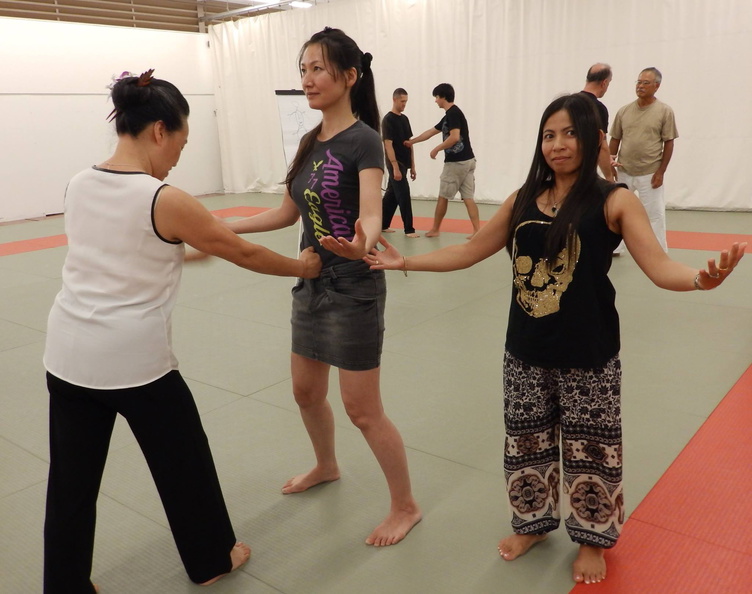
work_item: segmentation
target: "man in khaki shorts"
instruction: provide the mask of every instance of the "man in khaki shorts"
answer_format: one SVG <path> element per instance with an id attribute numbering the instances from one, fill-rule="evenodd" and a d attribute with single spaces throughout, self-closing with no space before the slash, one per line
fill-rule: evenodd
<path id="1" fill-rule="evenodd" d="M 445 163 L 440 179 L 440 189 L 432 228 L 426 233 L 426 237 L 438 237 L 440 233 L 440 226 L 447 212 L 448 200 L 454 197 L 458 191 L 466 207 L 473 229 L 472 237 L 480 228 L 478 208 L 474 200 L 475 183 L 474 174 L 476 162 L 470 141 L 467 121 L 463 113 L 454 103 L 455 92 L 451 84 L 441 83 L 432 92 L 438 107 L 445 110 L 445 115 L 438 124 L 415 137 L 404 142 L 405 146 L 410 147 L 416 143 L 422 142 L 441 132 L 443 141 L 431 150 L 430 156 L 433 160 L 443 149 L 445 156 Z"/>

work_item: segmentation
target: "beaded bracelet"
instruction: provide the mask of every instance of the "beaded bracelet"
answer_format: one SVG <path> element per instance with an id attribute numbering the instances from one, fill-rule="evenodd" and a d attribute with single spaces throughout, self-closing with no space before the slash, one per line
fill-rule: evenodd
<path id="1" fill-rule="evenodd" d="M 704 291 L 705 289 L 700 285 L 699 281 L 700 277 L 700 273 L 698 272 L 694 279 L 694 285 L 695 289 L 699 291 Z"/>

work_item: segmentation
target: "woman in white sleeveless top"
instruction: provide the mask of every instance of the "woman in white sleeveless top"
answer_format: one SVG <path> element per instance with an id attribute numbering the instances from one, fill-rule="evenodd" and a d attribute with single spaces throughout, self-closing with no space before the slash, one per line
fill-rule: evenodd
<path id="1" fill-rule="evenodd" d="M 308 249 L 297 259 L 291 259 L 243 240 L 220 223 L 192 196 L 163 182 L 187 142 L 189 106 L 180 91 L 169 82 L 152 78 L 151 72 L 119 80 L 112 90 L 118 144 L 112 158 L 73 177 L 65 193 L 65 223 L 69 246 L 63 270 L 63 286 L 50 312 L 44 361 L 50 395 L 50 442 L 51 458 L 45 527 L 44 593 L 78 594 L 98 591 L 91 578 L 97 497 L 116 415 L 123 414 L 136 436 L 158 488 L 182 561 L 192 582 L 208 585 L 248 561 L 251 548 L 236 541 L 219 484 L 209 445 L 190 391 L 178 371 L 171 345 L 171 317 L 181 276 L 185 244 L 259 273 L 312 278 L 320 274 L 320 258 Z"/>

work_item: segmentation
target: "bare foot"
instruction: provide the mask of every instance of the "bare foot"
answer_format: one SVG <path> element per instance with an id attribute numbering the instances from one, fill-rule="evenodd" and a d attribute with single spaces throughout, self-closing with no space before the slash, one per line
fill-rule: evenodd
<path id="1" fill-rule="evenodd" d="M 421 236 L 417 233 L 409 233 L 405 235 L 408 238 L 418 238 Z"/>
<path id="2" fill-rule="evenodd" d="M 389 228 L 385 229 L 382 229 L 382 233 L 394 233 L 395 231 L 393 229 Z"/>
<path id="3" fill-rule="evenodd" d="M 341 477 L 338 469 L 326 471 L 316 467 L 307 473 L 295 476 L 286 482 L 282 489 L 282 494 L 291 494 L 303 492 L 312 487 L 323 483 L 336 481 Z"/>
<path id="4" fill-rule="evenodd" d="M 606 562 L 604 556 L 604 549 L 602 548 L 585 545 L 580 545 L 579 552 L 577 558 L 573 564 L 573 578 L 575 582 L 589 584 L 598 583 L 606 578 Z"/>
<path id="5" fill-rule="evenodd" d="M 249 560 L 251 553 L 250 547 L 241 542 L 237 542 L 234 546 L 230 553 L 232 564 L 231 572 L 237 570 Z M 225 573 L 217 576 L 206 582 L 198 584 L 202 586 L 208 586 L 213 584 L 230 573 Z"/>
<path id="6" fill-rule="evenodd" d="M 507 561 L 512 561 L 528 552 L 533 546 L 547 538 L 547 534 L 530 534 L 526 535 L 518 534 L 514 534 L 501 540 L 498 545 L 498 550 L 501 557 Z"/>
<path id="7" fill-rule="evenodd" d="M 366 540 L 366 544 L 377 547 L 394 545 L 403 540 L 414 526 L 421 521 L 422 515 L 418 507 L 414 505 L 410 509 L 404 510 L 391 511 L 381 524 L 375 528 Z"/>
<path id="8" fill-rule="evenodd" d="M 430 238 L 437 237 L 440 235 L 440 231 L 438 230 L 430 229 L 424 236 Z"/>

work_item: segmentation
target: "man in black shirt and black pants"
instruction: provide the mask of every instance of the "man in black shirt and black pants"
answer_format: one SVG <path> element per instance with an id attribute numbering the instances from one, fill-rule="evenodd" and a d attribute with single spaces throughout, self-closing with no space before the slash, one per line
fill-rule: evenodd
<path id="1" fill-rule="evenodd" d="M 405 146 L 404 142 L 410 139 L 412 132 L 409 120 L 403 113 L 408 100 L 407 90 L 398 87 L 393 94 L 393 106 L 391 111 L 386 114 L 382 121 L 382 134 L 389 177 L 388 185 L 382 201 L 382 232 L 390 233 L 394 231 L 389 228 L 398 205 L 403 222 L 405 235 L 411 238 L 419 237 L 414 228 L 409 184 L 407 178 L 407 170 L 410 169 L 410 178 L 415 181 L 416 173 L 412 147 Z"/>
<path id="2" fill-rule="evenodd" d="M 467 120 L 461 110 L 454 103 L 455 92 L 451 84 L 442 83 L 433 90 L 433 96 L 438 107 L 445 110 L 445 115 L 436 126 L 427 130 L 418 136 L 404 143 L 410 148 L 415 143 L 424 141 L 441 132 L 444 141 L 432 149 L 430 155 L 433 160 L 442 149 L 445 154 L 445 161 L 440 180 L 440 187 L 433 225 L 425 237 L 439 237 L 441 223 L 447 211 L 448 202 L 459 190 L 461 198 L 465 204 L 473 229 L 472 237 L 480 228 L 478 208 L 474 200 L 475 184 L 474 174 L 476 161 L 470 142 Z"/>

